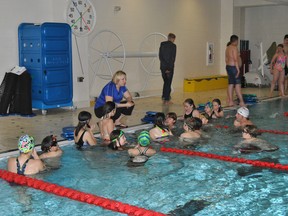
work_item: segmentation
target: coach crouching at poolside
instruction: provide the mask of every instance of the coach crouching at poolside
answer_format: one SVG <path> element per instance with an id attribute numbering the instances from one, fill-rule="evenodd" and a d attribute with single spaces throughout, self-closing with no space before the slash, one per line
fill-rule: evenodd
<path id="1" fill-rule="evenodd" d="M 94 110 L 96 117 L 100 118 L 103 117 L 103 108 L 104 104 L 108 101 L 113 101 L 116 105 L 116 112 L 114 116 L 112 118 L 115 123 L 115 126 L 119 128 L 124 128 L 129 127 L 119 121 L 126 115 L 131 115 L 135 105 L 133 101 L 132 102 L 132 97 L 130 93 L 126 87 L 126 73 L 122 71 L 117 71 L 113 76 L 111 81 L 107 84 L 105 85 L 96 101 L 95 105 Z M 122 101 L 124 97 L 125 101 Z"/>

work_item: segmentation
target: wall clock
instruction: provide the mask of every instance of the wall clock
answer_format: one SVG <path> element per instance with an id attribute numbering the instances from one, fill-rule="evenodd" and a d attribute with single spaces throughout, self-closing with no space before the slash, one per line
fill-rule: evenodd
<path id="1" fill-rule="evenodd" d="M 66 13 L 66 20 L 67 22 L 70 26 L 73 33 L 77 36 L 86 36 L 92 32 L 95 26 L 96 22 L 96 11 L 90 0 L 69 0 L 69 2 Z"/>

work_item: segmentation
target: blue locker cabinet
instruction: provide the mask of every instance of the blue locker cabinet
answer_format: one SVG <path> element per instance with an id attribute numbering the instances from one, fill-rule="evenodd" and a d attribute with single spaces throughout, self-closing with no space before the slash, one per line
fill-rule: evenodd
<path id="1" fill-rule="evenodd" d="M 23 23 L 19 25 L 18 30 L 19 60 L 19 65 L 26 67 L 32 78 L 32 108 L 38 109 L 42 109 L 42 114 L 46 114 L 47 109 L 63 107 L 73 107 L 73 93 L 72 70 L 72 57 L 71 34 L 71 29 L 69 25 L 65 23 L 48 23 L 48 22 L 40 25 L 31 23 Z"/>

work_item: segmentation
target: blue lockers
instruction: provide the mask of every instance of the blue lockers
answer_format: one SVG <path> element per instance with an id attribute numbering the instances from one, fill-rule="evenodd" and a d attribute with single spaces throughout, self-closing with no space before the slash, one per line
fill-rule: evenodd
<path id="1" fill-rule="evenodd" d="M 73 93 L 72 70 L 72 57 L 71 34 L 71 29 L 69 25 L 65 23 L 48 23 L 48 22 L 40 25 L 31 23 L 23 23 L 19 25 L 18 30 L 19 60 L 19 65 L 26 67 L 32 78 L 32 107 L 38 109 L 44 110 L 58 107 L 73 106 Z"/>

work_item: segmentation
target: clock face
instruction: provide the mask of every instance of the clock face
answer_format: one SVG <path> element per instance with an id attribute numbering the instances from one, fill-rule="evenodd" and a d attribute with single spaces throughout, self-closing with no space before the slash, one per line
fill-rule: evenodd
<path id="1" fill-rule="evenodd" d="M 89 0 L 70 0 L 69 3 L 66 16 L 67 22 L 70 26 L 73 33 L 78 36 L 85 36 L 92 32 L 96 23 L 96 13 L 95 9 Z"/>

